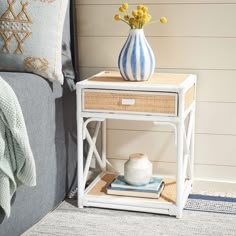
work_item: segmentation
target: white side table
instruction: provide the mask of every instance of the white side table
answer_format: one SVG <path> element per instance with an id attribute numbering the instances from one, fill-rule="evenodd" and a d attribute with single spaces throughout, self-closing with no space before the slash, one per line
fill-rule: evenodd
<path id="1" fill-rule="evenodd" d="M 145 82 L 132 82 L 124 81 L 118 72 L 102 72 L 88 79 L 77 83 L 76 87 L 77 91 L 77 122 L 78 144 L 78 205 L 81 209 L 84 206 L 93 206 L 97 207 L 149 212 L 173 215 L 180 218 L 192 186 L 193 178 L 194 148 L 195 108 L 196 100 L 196 76 L 191 74 L 154 74 L 150 80 Z M 110 165 L 106 158 L 106 119 L 133 120 L 138 120 L 154 122 L 161 124 L 170 125 L 174 127 L 177 147 L 176 179 L 170 179 L 164 178 L 166 186 L 159 199 L 152 199 L 128 197 L 109 195 L 105 193 L 106 186 L 117 176 L 117 173 L 107 172 L 107 165 Z M 94 181 L 87 186 L 86 183 L 93 154 L 100 168 L 100 173 Z M 102 131 L 102 150 L 101 155 L 97 152 L 96 142 L 100 128 Z M 96 124 L 93 136 L 89 134 L 87 126 L 91 121 L 96 121 Z M 84 140 L 87 140 L 89 147 L 85 164 L 83 160 L 84 156 L 83 144 Z M 187 127 L 184 120 L 188 117 L 189 119 Z"/>

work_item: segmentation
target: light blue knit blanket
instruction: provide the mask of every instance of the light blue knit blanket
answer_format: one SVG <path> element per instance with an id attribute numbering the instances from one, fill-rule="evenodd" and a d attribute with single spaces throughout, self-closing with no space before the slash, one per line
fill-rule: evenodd
<path id="1" fill-rule="evenodd" d="M 10 86 L 0 77 L 0 205 L 8 218 L 10 216 L 11 208 L 11 199 L 17 188 L 21 185 L 36 186 L 36 175 L 35 164 L 32 152 L 30 146 L 26 128 L 22 112 L 17 98 L 14 92 Z"/>

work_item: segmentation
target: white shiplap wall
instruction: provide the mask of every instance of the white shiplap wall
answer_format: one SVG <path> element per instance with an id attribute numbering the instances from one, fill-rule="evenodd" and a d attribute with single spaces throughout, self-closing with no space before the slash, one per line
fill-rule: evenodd
<path id="1" fill-rule="evenodd" d="M 153 18 L 168 17 L 168 25 L 157 24 L 148 25 L 145 29 L 145 34 L 156 56 L 156 70 L 161 72 L 194 73 L 198 75 L 197 99 L 195 179 L 199 180 L 231 183 L 230 188 L 235 187 L 236 179 L 236 29 L 235 25 L 236 19 L 236 0 L 144 0 L 140 3 L 147 5 Z M 77 10 L 79 45 L 80 71 L 82 79 L 103 70 L 117 70 L 117 58 L 129 32 L 127 25 L 112 19 L 122 1 L 106 0 L 77 0 L 76 6 Z M 117 121 L 113 120 L 108 122 L 108 156 L 115 166 L 122 169 L 122 165 L 131 152 L 146 152 L 153 162 L 155 170 L 160 174 L 164 173 L 173 174 L 175 170 L 175 164 L 173 136 L 172 130 L 168 127 L 161 127 L 145 122 Z M 130 0 L 130 7 L 141 2 Z M 236 191 L 228 188 L 227 191 Z"/>

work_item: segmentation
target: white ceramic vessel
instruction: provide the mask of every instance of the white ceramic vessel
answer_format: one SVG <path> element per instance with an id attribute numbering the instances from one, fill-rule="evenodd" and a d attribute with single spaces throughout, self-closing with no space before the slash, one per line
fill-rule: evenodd
<path id="1" fill-rule="evenodd" d="M 143 185 L 149 183 L 151 178 L 152 178 L 152 164 L 148 159 L 147 155 L 140 153 L 134 153 L 129 156 L 129 160 L 125 163 L 124 168 L 124 176 L 125 180 L 128 184 L 135 185 Z"/>

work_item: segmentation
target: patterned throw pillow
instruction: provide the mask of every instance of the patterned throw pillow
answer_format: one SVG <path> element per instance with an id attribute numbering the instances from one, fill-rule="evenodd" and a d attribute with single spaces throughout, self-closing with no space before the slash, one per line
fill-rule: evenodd
<path id="1" fill-rule="evenodd" d="M 61 50 L 63 26 L 68 0 L 0 0 L 0 70 L 3 71 L 30 72 L 40 75 L 52 81 L 58 81 L 63 85 L 63 79 L 61 57 Z"/>

